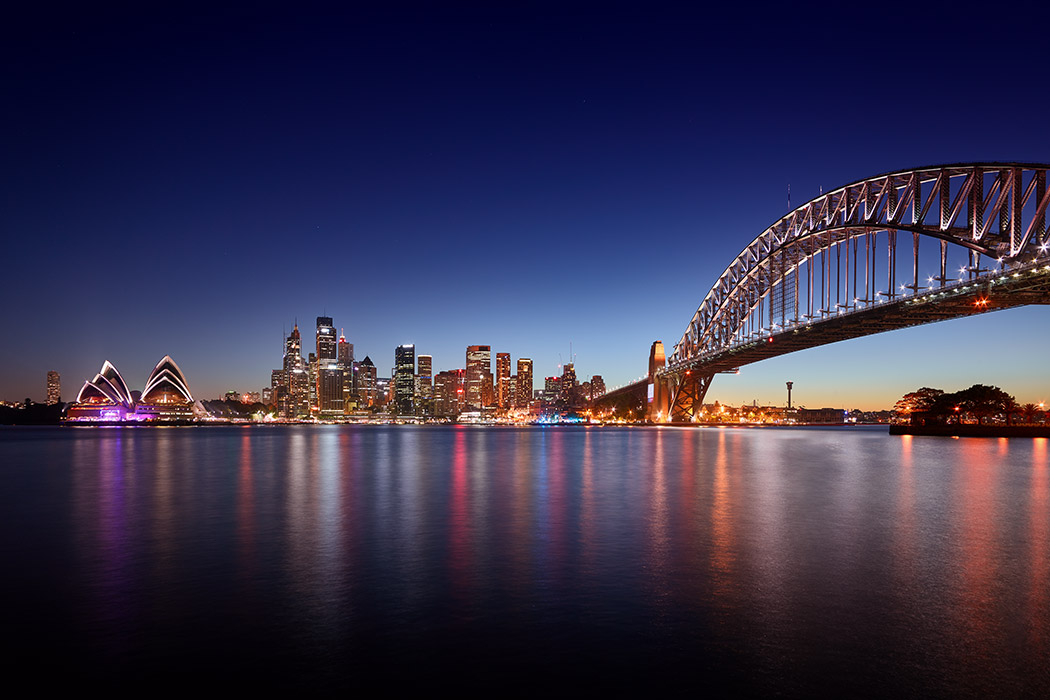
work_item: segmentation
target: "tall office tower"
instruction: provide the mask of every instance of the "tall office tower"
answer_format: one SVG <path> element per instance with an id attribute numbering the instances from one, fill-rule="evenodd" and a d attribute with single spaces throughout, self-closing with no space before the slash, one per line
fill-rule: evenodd
<path id="1" fill-rule="evenodd" d="M 487 345 L 468 346 L 466 353 L 466 408 L 476 410 L 485 406 L 485 401 L 488 397 L 487 393 L 491 393 L 491 348 Z M 486 392 L 486 384 L 488 388 L 488 392 Z"/>
<path id="2" fill-rule="evenodd" d="M 296 324 L 285 342 L 285 351 L 283 365 L 284 372 L 289 372 L 295 369 L 300 369 L 304 368 L 304 363 L 301 352 L 301 338 L 299 330 Z"/>
<path id="3" fill-rule="evenodd" d="M 463 410 L 465 403 L 465 385 L 466 369 L 456 369 L 439 372 L 434 379 L 434 414 L 440 416 L 455 416 Z"/>
<path id="4" fill-rule="evenodd" d="M 413 415 L 415 411 L 415 349 L 413 344 L 399 345 L 395 350 L 394 384 L 395 402 L 399 415 Z"/>
<path id="5" fill-rule="evenodd" d="M 47 405 L 53 405 L 61 402 L 61 385 L 59 372 L 55 371 L 47 371 L 46 396 L 46 401 Z"/>
<path id="6" fill-rule="evenodd" d="M 260 400 L 263 404 L 268 405 L 272 404 L 273 398 L 273 392 L 271 387 L 268 386 L 263 388 L 260 394 Z"/>
<path id="7" fill-rule="evenodd" d="M 554 403 L 560 398 L 560 392 L 561 378 L 553 376 L 545 378 L 544 396 L 543 400 L 547 403 Z"/>
<path id="8" fill-rule="evenodd" d="M 337 364 L 342 374 L 342 391 L 344 412 L 348 412 L 355 407 L 357 402 L 354 384 L 354 365 L 353 344 L 348 342 L 341 331 L 337 347 Z"/>
<path id="9" fill-rule="evenodd" d="M 577 385 L 577 381 L 573 363 L 566 363 L 563 367 L 563 372 L 560 384 L 560 398 L 568 404 L 573 404 L 575 398 L 574 394 Z"/>
<path id="10" fill-rule="evenodd" d="M 310 415 L 310 390 L 311 384 L 308 370 L 300 368 L 292 370 L 289 374 L 289 399 L 286 417 L 304 417 Z"/>
<path id="11" fill-rule="evenodd" d="M 319 365 L 318 370 L 319 407 L 321 415 L 329 418 L 344 414 L 344 370 L 335 362 L 330 360 L 325 364 Z"/>
<path id="12" fill-rule="evenodd" d="M 282 415 L 291 418 L 309 414 L 310 400 L 310 384 L 308 371 L 301 353 L 301 335 L 296 323 L 286 341 L 283 368 L 285 375 L 284 384 L 287 388 L 287 399 L 278 405 Z"/>
<path id="13" fill-rule="evenodd" d="M 316 355 L 319 361 L 325 362 L 329 360 L 334 363 L 337 359 L 337 337 L 333 325 L 331 317 L 322 316 L 316 318 Z"/>
<path id="14" fill-rule="evenodd" d="M 309 378 L 309 399 L 310 413 L 315 414 L 319 412 L 318 370 L 318 361 L 315 353 L 311 352 L 308 356 L 308 361 L 307 365 Z"/>
<path id="15" fill-rule="evenodd" d="M 508 398 L 507 403 L 507 408 L 515 408 L 517 397 L 517 375 L 513 375 L 506 379 L 506 394 Z"/>
<path id="16" fill-rule="evenodd" d="M 511 362 L 509 353 L 496 353 L 495 394 L 495 401 L 497 406 L 502 409 L 507 408 L 514 404 L 511 396 L 508 392 Z"/>
<path id="17" fill-rule="evenodd" d="M 329 378 L 328 387 L 333 390 L 338 386 L 339 396 L 331 396 L 325 393 L 325 370 L 337 364 L 337 338 L 331 317 L 323 316 L 316 318 L 316 332 L 315 336 L 316 346 L 316 363 L 312 378 L 314 385 L 314 404 L 321 413 L 329 412 L 334 409 L 327 408 L 339 404 L 339 412 L 342 413 L 342 389 L 341 382 L 337 382 L 333 376 Z"/>
<path id="18" fill-rule="evenodd" d="M 531 359 L 527 358 L 520 358 L 517 362 L 517 398 L 515 403 L 518 408 L 528 408 L 531 404 L 533 392 L 533 364 Z"/>
<path id="19" fill-rule="evenodd" d="M 358 392 L 358 399 L 360 407 L 371 407 L 377 404 L 377 371 L 373 363 L 367 355 L 362 361 L 358 364 L 355 379 L 356 388 Z"/>
<path id="20" fill-rule="evenodd" d="M 606 387 L 602 375 L 593 375 L 590 382 L 591 390 L 590 399 L 593 400 L 605 394 L 606 392 Z"/>
<path id="21" fill-rule="evenodd" d="M 417 368 L 415 380 L 416 408 L 417 415 L 433 415 L 432 357 L 429 355 L 418 355 L 417 360 Z"/>

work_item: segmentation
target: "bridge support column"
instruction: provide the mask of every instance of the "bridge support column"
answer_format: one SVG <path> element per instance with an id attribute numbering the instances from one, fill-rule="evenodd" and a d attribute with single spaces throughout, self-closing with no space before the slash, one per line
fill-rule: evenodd
<path id="1" fill-rule="evenodd" d="M 698 420 L 706 394 L 713 379 L 713 375 L 703 375 L 688 371 L 683 374 L 677 376 L 674 382 L 669 409 L 669 422 L 693 422 Z"/>

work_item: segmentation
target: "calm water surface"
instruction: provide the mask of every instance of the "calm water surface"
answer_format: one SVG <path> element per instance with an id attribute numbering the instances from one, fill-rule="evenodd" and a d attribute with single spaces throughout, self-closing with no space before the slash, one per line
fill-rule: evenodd
<path id="1" fill-rule="evenodd" d="M 883 429 L 679 429 L 296 426 L 133 429 L 0 429 L 0 539 L 5 607 L 0 622 L 14 648 L 6 668 L 46 684 L 87 683 L 133 688 L 154 682 L 192 687 L 218 678 L 244 687 L 367 688 L 377 679 L 396 687 L 450 687 L 493 693 L 580 687 L 701 693 L 716 690 L 795 696 L 834 692 L 850 695 L 1050 697 L 1050 462 L 1047 439 L 890 438 Z"/>

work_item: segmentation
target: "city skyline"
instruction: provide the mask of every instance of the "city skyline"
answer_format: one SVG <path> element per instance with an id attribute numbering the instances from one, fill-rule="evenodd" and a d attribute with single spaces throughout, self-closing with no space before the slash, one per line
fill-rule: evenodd
<path id="1" fill-rule="evenodd" d="M 893 71 L 870 77 L 831 40 L 847 25 L 856 54 L 905 55 L 912 41 L 886 19 L 841 15 L 831 19 L 781 7 L 764 27 L 752 26 L 744 10 L 656 10 L 644 15 L 616 6 L 596 14 L 571 8 L 346 10 L 312 18 L 263 5 L 250 10 L 160 17 L 147 9 L 74 11 L 54 19 L 20 9 L 4 51 L 9 81 L 0 224 L 8 243 L 6 321 L 19 340 L 1 350 L 0 399 L 44 401 L 45 374 L 54 369 L 64 378 L 66 398 L 107 359 L 140 382 L 162 355 L 176 357 L 201 397 L 263 388 L 295 319 L 335 318 L 359 357 L 369 356 L 385 376 L 395 347 L 409 343 L 432 357 L 434 373 L 463 367 L 463 347 L 478 343 L 533 359 L 537 383 L 574 361 L 586 377 L 600 373 L 610 389 L 644 376 L 649 344 L 661 339 L 670 350 L 716 277 L 754 237 L 788 210 L 825 189 L 877 173 L 919 165 L 974 160 L 1049 161 L 1037 25 L 991 27 L 1010 40 L 1009 71 L 991 59 L 957 71 L 931 66 L 930 82 L 912 86 Z M 1005 349 L 1035 354 L 1049 339 L 1046 308 L 1028 307 L 840 343 L 758 363 L 716 380 L 707 399 L 731 404 L 783 402 L 784 381 L 794 381 L 796 403 L 879 410 L 920 385 L 959 390 L 976 382 L 999 385 L 1022 401 L 1050 401 L 1050 384 L 1030 376 L 1023 362 L 998 362 Z M 968 25 L 936 8 L 918 8 L 909 26 L 939 26 L 927 49 L 948 50 Z M 840 61 L 843 80 L 827 80 L 830 56 Z M 784 52 L 781 36 L 814 36 Z M 865 95 L 873 89 L 888 95 L 876 110 Z"/>

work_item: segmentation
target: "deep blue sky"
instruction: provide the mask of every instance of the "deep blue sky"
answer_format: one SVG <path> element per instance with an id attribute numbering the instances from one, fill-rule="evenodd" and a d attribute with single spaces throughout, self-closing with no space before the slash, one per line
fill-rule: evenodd
<path id="1" fill-rule="evenodd" d="M 441 8 L 256 4 L 254 9 L 119 8 L 5 17 L 0 27 L 3 99 L 0 114 L 0 230 L 2 234 L 5 342 L 0 347 L 0 399 L 43 398 L 46 370 L 60 370 L 67 401 L 107 358 L 139 389 L 159 357 L 171 353 L 200 397 L 262 388 L 281 361 L 281 337 L 297 317 L 309 345 L 315 317 L 325 312 L 386 376 L 401 342 L 433 355 L 435 371 L 463 366 L 466 345 L 480 344 L 534 359 L 538 386 L 575 350 L 578 375 L 603 374 L 610 387 L 641 376 L 654 338 L 672 347 L 714 280 L 744 246 L 785 211 L 788 183 L 796 205 L 825 189 L 886 170 L 969 160 L 1050 161 L 1045 10 L 1033 4 L 998 20 L 999 7 L 968 14 L 953 4 L 867 6 L 869 17 L 835 6 L 812 11 L 785 2 L 771 9 L 743 2 L 718 11 L 613 4 L 573 8 L 560 4 L 459 3 Z M 710 400 L 783 402 L 783 381 L 795 381 L 795 401 L 808 406 L 889 407 L 900 394 L 924 384 L 955 390 L 977 382 L 998 384 L 1023 400 L 1050 400 L 1042 354 L 1050 337 L 1047 308 L 1025 308 L 857 340 L 762 363 L 715 382 Z"/>

